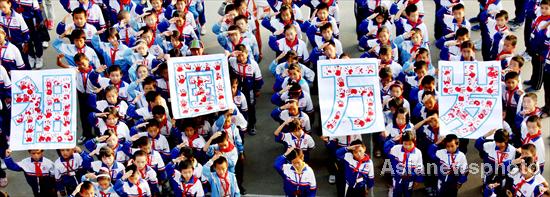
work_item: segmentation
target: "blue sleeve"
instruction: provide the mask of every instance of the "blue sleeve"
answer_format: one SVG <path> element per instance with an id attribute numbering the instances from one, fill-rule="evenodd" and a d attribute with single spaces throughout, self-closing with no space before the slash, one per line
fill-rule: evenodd
<path id="1" fill-rule="evenodd" d="M 162 32 L 167 31 L 170 25 L 171 24 L 167 21 L 163 21 L 161 22 L 157 25 L 157 29 L 162 33 Z"/>
<path id="2" fill-rule="evenodd" d="M 94 151 L 97 147 L 96 143 L 95 138 L 91 138 L 93 139 L 88 140 L 84 143 L 84 147 L 89 151 Z"/>
<path id="3" fill-rule="evenodd" d="M 394 156 L 390 156 L 390 152 L 392 148 L 396 145 L 396 142 L 391 139 L 387 140 L 386 141 L 384 144 L 384 153 L 389 156 L 388 157 L 392 158 Z"/>
<path id="4" fill-rule="evenodd" d="M 98 121 L 98 117 L 95 117 L 95 113 L 93 112 L 88 115 L 88 120 L 92 127 L 97 128 Z"/>
<path id="5" fill-rule="evenodd" d="M 165 168 L 166 174 L 168 177 L 172 177 L 175 171 L 175 164 L 172 162 L 171 162 L 167 164 Z"/>
<path id="6" fill-rule="evenodd" d="M 268 4 L 268 6 L 269 4 L 271 8 L 274 12 L 278 12 L 278 11 L 275 6 L 277 2 L 277 0 L 267 0 Z"/>
<path id="7" fill-rule="evenodd" d="M 255 88 L 254 92 L 259 92 L 261 89 L 264 83 L 263 78 L 259 78 L 261 79 L 255 79 L 254 82 L 254 90 Z"/>
<path id="8" fill-rule="evenodd" d="M 486 141 L 485 137 L 482 137 L 478 138 L 475 142 L 475 147 L 480 153 L 480 154 L 484 155 L 486 154 L 484 150 L 484 146 L 483 146 Z"/>
<path id="9" fill-rule="evenodd" d="M 218 34 L 217 37 L 218 42 L 222 47 L 223 48 L 226 50 L 228 50 L 227 45 L 228 47 L 227 43 L 228 45 L 226 37 L 222 34 Z"/>
<path id="10" fill-rule="evenodd" d="M 136 113 L 136 109 L 135 105 L 131 104 L 130 103 L 127 111 L 127 115 L 133 119 L 141 119 L 142 117 L 142 116 Z"/>
<path id="11" fill-rule="evenodd" d="M 180 151 L 178 147 L 175 147 L 171 150 L 170 155 L 171 153 L 171 158 L 174 159 L 178 157 L 179 157 Z"/>
<path id="12" fill-rule="evenodd" d="M 22 168 L 14 161 L 12 157 L 6 157 L 4 160 L 5 164 L 7 168 L 8 169 L 14 171 L 23 171 L 23 168 Z"/>
<path id="13" fill-rule="evenodd" d="M 90 168 L 91 170 L 91 164 L 94 159 L 85 151 L 81 151 L 83 152 L 81 153 L 80 154 L 83 160 L 82 163 L 82 169 L 86 170 L 87 172 Z"/>
<path id="14" fill-rule="evenodd" d="M 128 195 L 124 190 L 123 186 L 123 182 L 119 179 L 117 179 L 116 178 L 115 183 L 113 187 L 116 193 L 121 197 L 128 197 Z"/>
<path id="15" fill-rule="evenodd" d="M 280 175 L 284 178 L 285 176 L 282 170 L 283 165 L 288 162 L 286 157 L 283 155 L 279 155 L 281 156 L 277 157 L 273 165 L 273 166 Z"/>
<path id="16" fill-rule="evenodd" d="M 447 47 L 444 46 L 444 43 L 448 40 L 444 37 L 446 36 L 442 36 L 441 38 L 437 39 L 437 42 L 436 40 L 435 44 L 438 49 L 442 49 Z"/>
<path id="17" fill-rule="evenodd" d="M 399 35 L 401 36 L 397 36 L 394 40 L 395 41 L 393 41 L 395 45 L 397 45 L 400 49 L 401 47 L 401 45 L 405 40 L 403 36 L 404 35 Z"/>
<path id="18" fill-rule="evenodd" d="M 122 149 L 123 152 L 127 155 L 133 155 L 131 151 L 132 142 L 131 141 L 127 141 L 125 142 L 124 143 Z"/>
<path id="19" fill-rule="evenodd" d="M 284 135 L 282 131 L 277 135 L 274 135 L 275 142 L 281 143 L 285 145 L 286 146 L 288 146 L 282 139 Z"/>
<path id="20" fill-rule="evenodd" d="M 271 25 L 271 18 L 268 16 L 267 16 L 263 18 L 261 22 L 261 25 L 264 27 L 272 33 L 273 33 L 277 30 Z"/>
<path id="21" fill-rule="evenodd" d="M 88 106 L 89 106 L 92 111 L 92 113 L 96 112 L 98 113 L 102 112 L 97 109 L 97 95 L 95 94 L 88 94 L 87 101 Z M 94 117 L 95 119 L 95 116 Z"/>
<path id="22" fill-rule="evenodd" d="M 437 145 L 436 144 L 432 144 L 428 146 L 428 154 L 431 160 L 432 160 L 438 164 L 440 163 L 440 159 L 436 156 L 436 152 L 438 149 Z"/>
<path id="23" fill-rule="evenodd" d="M 358 27 L 358 30 L 361 35 L 367 34 L 368 33 L 368 29 L 369 21 L 368 19 L 364 19 L 363 22 L 362 20 Z"/>
<path id="24" fill-rule="evenodd" d="M 70 0 L 60 0 L 60 4 L 62 5 L 63 9 L 65 9 L 68 13 L 72 13 L 72 9 L 71 11 L 69 4 L 70 6 Z"/>
<path id="25" fill-rule="evenodd" d="M 344 160 L 345 155 L 348 151 L 346 147 L 342 147 L 342 148 L 337 149 L 336 153 L 336 157 L 341 160 Z"/>
<path id="26" fill-rule="evenodd" d="M 58 23 L 56 30 L 56 33 L 59 35 L 63 34 L 65 32 L 65 28 L 66 24 L 62 22 Z"/>
<path id="27" fill-rule="evenodd" d="M 91 71 L 88 77 L 88 78 L 93 86 L 98 87 L 100 87 L 99 81 L 100 77 L 100 74 L 95 71 Z"/>
<path id="28" fill-rule="evenodd" d="M 221 32 L 222 34 L 221 29 L 221 25 L 218 23 L 214 23 L 216 24 L 213 24 L 212 28 L 212 32 L 217 35 L 219 35 Z"/>
<path id="29" fill-rule="evenodd" d="M 281 52 L 278 45 L 277 41 L 277 37 L 276 35 L 272 35 L 270 36 L 269 37 L 268 44 L 269 46 L 274 52 L 279 53 Z"/>
<path id="30" fill-rule="evenodd" d="M 277 106 L 281 106 L 285 103 L 284 102 L 281 98 L 281 97 L 278 92 L 276 92 L 272 95 L 271 100 L 272 104 L 276 105 Z"/>
<path id="31" fill-rule="evenodd" d="M 280 117 L 281 112 L 282 112 L 280 108 L 278 107 L 276 107 L 273 111 L 272 109 L 271 116 L 275 121 L 276 121 L 281 124 L 283 122 Z"/>
<path id="32" fill-rule="evenodd" d="M 519 130 L 521 129 L 521 125 L 523 121 L 523 115 L 522 117 L 519 113 L 517 114 L 516 115 L 514 121 L 515 126 L 514 124 L 515 128 L 516 127 L 515 129 Z"/>
<path id="33" fill-rule="evenodd" d="M 139 129 L 137 127 L 137 123 L 136 125 L 130 128 L 130 136 L 131 136 L 135 135 L 139 133 Z"/>

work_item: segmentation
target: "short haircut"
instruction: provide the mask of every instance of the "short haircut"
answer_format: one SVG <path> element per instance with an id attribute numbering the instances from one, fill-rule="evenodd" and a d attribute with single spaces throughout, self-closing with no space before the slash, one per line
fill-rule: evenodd
<path id="1" fill-rule="evenodd" d="M 512 57 L 512 59 L 510 60 L 518 62 L 518 64 L 520 68 L 523 67 L 524 63 L 525 63 L 525 59 L 520 55 L 515 55 L 517 56 Z"/>
<path id="2" fill-rule="evenodd" d="M 103 146 L 100 150 L 98 156 L 101 159 L 107 157 L 115 156 L 114 155 L 114 151 L 110 148 L 106 146 Z"/>
<path id="3" fill-rule="evenodd" d="M 408 17 L 410 14 L 418 11 L 418 7 L 414 4 L 412 4 L 408 5 L 405 9 L 405 12 Z"/>
<path id="4" fill-rule="evenodd" d="M 121 67 L 118 65 L 111 65 L 107 70 L 108 73 L 110 74 L 114 72 L 119 72 L 121 74 L 123 73 Z"/>
<path id="5" fill-rule="evenodd" d="M 73 17 L 78 14 L 84 14 L 85 17 L 87 17 L 86 12 L 87 11 L 83 9 L 85 8 L 77 7 L 79 8 L 75 8 L 72 12 L 72 15 Z"/>
<path id="6" fill-rule="evenodd" d="M 508 143 L 510 136 L 510 135 L 507 130 L 501 129 L 499 129 L 495 131 L 494 136 L 494 140 L 495 142 L 504 143 Z"/>
<path id="7" fill-rule="evenodd" d="M 159 96 L 161 95 L 157 92 L 155 91 L 151 91 L 145 94 L 146 101 L 149 102 L 147 103 L 155 101 L 155 99 Z"/>
<path id="8" fill-rule="evenodd" d="M 524 95 L 524 98 L 528 98 L 527 97 L 532 99 L 532 100 L 536 102 L 538 98 L 538 97 L 535 93 L 531 92 L 527 93 Z"/>
<path id="9" fill-rule="evenodd" d="M 540 117 L 535 115 L 532 115 L 528 117 L 526 121 L 528 123 L 536 123 L 536 125 L 540 128 L 542 127 L 541 120 L 541 118 Z"/>
<path id="10" fill-rule="evenodd" d="M 463 4 L 459 3 L 455 5 L 452 7 L 452 12 L 459 10 L 464 10 L 465 8 Z"/>
<path id="11" fill-rule="evenodd" d="M 391 68 L 387 67 L 383 67 L 385 68 L 380 69 L 379 73 L 379 77 L 382 79 L 390 77 L 393 77 L 392 74 Z"/>
<path id="12" fill-rule="evenodd" d="M 505 20 L 508 20 L 509 18 L 508 12 L 506 10 L 502 10 L 496 14 L 495 17 L 495 18 L 499 18 L 504 17 Z"/>
<path id="13" fill-rule="evenodd" d="M 519 74 L 516 72 L 512 72 L 514 71 L 506 73 L 505 78 L 504 76 L 504 81 L 506 81 L 512 79 L 518 81 L 519 79 Z"/>
<path id="14" fill-rule="evenodd" d="M 73 41 L 77 39 L 84 38 L 82 39 L 86 39 L 86 35 L 84 31 L 80 29 L 75 29 L 77 30 L 73 30 L 70 36 L 71 41 Z"/>
<path id="15" fill-rule="evenodd" d="M 505 37 L 505 39 L 506 41 L 510 41 L 513 47 L 514 45 L 514 48 L 517 44 L 517 40 L 518 40 L 517 36 L 516 36 L 512 34 L 508 35 Z"/>
<path id="16" fill-rule="evenodd" d="M 421 81 L 421 86 L 429 85 L 430 84 L 435 82 L 435 78 L 433 76 L 429 75 L 425 76 L 424 77 Z"/>

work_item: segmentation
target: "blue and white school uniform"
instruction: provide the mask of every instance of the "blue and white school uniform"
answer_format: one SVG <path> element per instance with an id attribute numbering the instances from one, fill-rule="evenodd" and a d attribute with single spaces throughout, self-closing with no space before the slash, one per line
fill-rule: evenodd
<path id="1" fill-rule="evenodd" d="M 442 19 L 445 26 L 444 34 L 442 35 L 445 35 L 456 32 L 459 28 L 464 27 L 468 29 L 471 29 L 471 25 L 467 19 L 465 18 L 459 25 L 453 15 L 444 15 L 444 18 Z"/>
<path id="2" fill-rule="evenodd" d="M 9 72 L 12 70 L 21 70 L 25 69 L 25 64 L 22 57 L 21 52 L 15 45 L 6 40 L 4 45 L 0 47 L 0 62 L 7 72 Z"/>
<path id="3" fill-rule="evenodd" d="M 288 63 L 285 62 L 277 64 L 274 60 L 270 66 L 270 69 L 273 74 L 274 71 L 274 75 L 277 77 L 281 77 L 282 73 L 286 72 L 285 71 L 288 67 Z M 301 72 L 302 76 L 308 83 L 312 83 L 315 79 L 315 72 L 306 66 L 300 63 L 297 64 L 299 64 L 301 68 Z"/>
<path id="4" fill-rule="evenodd" d="M 115 182 L 114 188 L 118 195 L 122 196 L 133 197 L 149 197 L 153 195 L 151 192 L 150 188 L 146 180 L 139 178 L 137 183 L 133 184 L 128 181 L 123 181 L 119 179 L 118 178 Z"/>
<path id="5" fill-rule="evenodd" d="M 521 135 L 522 144 L 530 144 L 528 143 L 535 145 L 536 149 L 536 161 L 539 166 L 543 167 L 545 163 L 545 154 L 546 156 L 545 148 L 545 144 L 542 136 L 541 135 L 542 131 L 540 129 L 538 134 L 530 135 L 529 134 L 525 129 L 522 129 L 521 133 L 522 137 Z M 542 168 L 541 169 L 542 172 Z"/>
<path id="6" fill-rule="evenodd" d="M 112 166 L 108 166 L 101 161 L 93 161 L 91 164 L 91 170 L 96 173 L 96 175 L 100 173 L 101 170 L 103 170 L 107 169 L 111 178 L 112 182 L 113 182 L 116 180 L 121 178 L 124 173 L 125 167 L 122 163 L 118 162 L 115 161 Z"/>
<path id="7" fill-rule="evenodd" d="M 312 137 L 308 134 L 306 134 L 302 129 L 301 134 L 301 135 L 302 136 L 298 137 L 291 133 L 285 133 L 281 132 L 277 137 L 276 135 L 276 141 L 280 142 L 284 144 L 289 148 L 291 147 L 293 148 L 300 149 L 306 152 L 308 152 L 314 148 L 315 147 L 315 143 Z"/>
<path id="8" fill-rule="evenodd" d="M 377 23 L 376 19 L 364 19 L 361 23 L 358 28 L 359 32 L 363 37 L 359 38 L 362 39 L 372 39 L 377 37 L 377 33 L 379 28 L 384 27 L 388 28 L 388 29 L 390 33 L 390 38 L 393 38 L 395 30 L 393 22 L 391 20 L 387 20 L 385 23 L 381 24 Z M 371 36 L 366 36 L 367 34 L 372 32 Z"/>
<path id="9" fill-rule="evenodd" d="M 130 14 L 130 18 L 135 19 L 137 19 L 139 15 L 143 14 L 143 9 L 145 8 L 141 5 L 131 1 L 130 0 L 129 4 L 125 5 L 121 3 L 117 0 L 109 0 L 110 14 L 109 16 L 112 21 L 113 19 L 113 22 L 118 22 L 117 20 L 117 16 L 120 11 L 124 10 L 129 12 Z"/>
<path id="10" fill-rule="evenodd" d="M 128 86 L 129 86 L 127 82 L 121 80 L 118 84 L 113 84 L 109 78 L 100 78 L 99 81 L 100 87 L 103 89 L 111 85 L 115 86 L 118 90 L 118 95 L 119 99 L 126 101 L 129 98 L 128 93 Z"/>
<path id="11" fill-rule="evenodd" d="M 67 24 L 60 22 L 57 27 L 56 31 L 58 35 L 60 35 L 70 28 L 73 30 L 78 29 L 80 29 L 84 31 L 86 36 L 86 42 L 90 47 L 91 45 L 91 40 L 94 35 L 96 35 L 97 29 L 92 25 L 87 23 L 83 25 L 85 26 L 83 27 L 77 27 L 73 24 L 75 23 Z"/>
<path id="12" fill-rule="evenodd" d="M 222 156 L 226 158 L 228 162 L 228 171 L 231 172 L 235 172 L 235 166 L 237 162 L 239 154 L 238 150 L 237 149 L 233 144 L 234 143 L 230 143 L 229 147 L 223 150 L 221 150 L 217 144 L 211 145 L 209 146 L 207 151 L 206 154 L 208 157 L 212 157 L 216 151 L 220 151 L 222 154 Z M 205 166 L 204 164 L 204 168 L 210 168 Z"/>
<path id="13" fill-rule="evenodd" d="M 112 128 L 106 125 L 105 121 L 101 118 L 96 118 L 95 124 L 93 125 L 97 128 L 98 128 L 100 135 L 104 135 L 107 130 L 111 129 L 115 130 L 114 131 L 117 135 L 120 141 L 122 139 L 126 140 L 130 140 L 131 136 L 130 135 L 130 131 L 128 127 L 124 122 L 120 121 L 118 122 L 114 128 Z"/>
<path id="14" fill-rule="evenodd" d="M 14 10 L 12 8 L 11 14 L 10 16 L 6 16 L 3 12 L 0 18 L 0 24 L 4 30 L 6 34 L 6 40 L 8 40 L 14 44 L 15 45 L 21 45 L 21 44 L 29 42 L 30 38 L 29 31 L 29 29 L 22 15 L 18 13 Z"/>
<path id="15" fill-rule="evenodd" d="M 520 172 L 516 171 L 515 173 L 509 173 L 508 176 L 512 178 L 513 182 L 513 196 L 530 197 L 528 196 L 538 197 L 543 196 L 547 189 L 545 185 L 547 184 L 545 178 L 540 174 L 536 174 L 532 177 L 528 179 L 522 176 Z"/>
<path id="16" fill-rule="evenodd" d="M 412 54 L 416 53 L 421 48 L 427 49 L 429 52 L 429 45 L 426 43 L 422 43 L 418 45 L 416 45 L 410 40 L 405 40 L 403 36 L 401 35 L 394 40 L 395 45 L 399 46 L 398 47 L 400 64 L 404 64 L 405 62 L 409 61 L 412 56 Z M 397 53 L 392 55 L 397 56 Z"/>
<path id="17" fill-rule="evenodd" d="M 65 191 L 65 187 L 70 187 L 75 188 L 80 182 L 80 177 L 84 174 L 85 170 L 90 169 L 93 158 L 89 156 L 85 151 L 79 154 L 75 153 L 68 159 L 62 158 L 64 157 L 59 157 L 54 163 L 54 174 L 56 181 L 56 187 L 57 191 Z M 72 191 L 67 191 L 65 192 L 69 193 Z"/>
<path id="18" fill-rule="evenodd" d="M 432 144 L 428 149 L 428 153 L 431 159 L 437 164 L 439 168 L 438 175 L 438 184 L 437 186 L 440 193 L 443 190 L 447 187 L 451 187 L 464 184 L 467 180 L 468 170 L 468 164 L 467 160 L 466 155 L 458 150 L 453 153 L 449 152 L 445 149 L 438 150 L 436 144 Z"/>
<path id="19" fill-rule="evenodd" d="M 119 143 L 113 148 L 112 147 L 114 154 L 116 163 L 117 162 L 124 163 L 130 159 L 130 158 L 124 151 L 124 145 Z M 87 150 L 91 152 L 98 148 L 101 148 L 105 146 L 108 146 L 107 143 L 103 142 L 97 142 L 95 138 L 92 138 L 84 143 L 84 148 L 85 146 Z"/>
<path id="20" fill-rule="evenodd" d="M 392 139 L 392 138 L 400 135 L 407 131 L 413 131 L 414 127 L 415 126 L 411 123 L 407 123 L 404 128 L 398 128 L 398 126 L 393 124 L 391 121 L 386 127 L 386 131 L 388 134 L 388 139 Z"/>
<path id="21" fill-rule="evenodd" d="M 347 147 L 342 147 L 337 150 L 336 153 L 337 158 L 344 163 L 345 168 L 344 169 L 346 183 L 349 188 L 372 188 L 374 185 L 374 165 L 372 161 L 369 156 L 365 154 L 363 159 L 359 161 L 354 158 L 353 153 L 347 150 Z"/>
<path id="22" fill-rule="evenodd" d="M 203 176 L 208 179 L 211 186 L 211 197 L 223 197 L 227 196 L 236 197 L 240 197 L 240 191 L 238 186 L 236 177 L 234 173 L 230 171 L 226 172 L 225 177 L 219 177 L 217 173 L 210 171 L 213 161 L 210 160 L 204 165 L 203 170 Z"/>
<path id="23" fill-rule="evenodd" d="M 276 46 L 272 46 L 272 49 L 277 52 L 280 53 L 289 52 L 287 51 L 294 50 L 297 54 L 298 58 L 304 62 L 307 62 L 309 59 L 309 52 L 305 43 L 305 42 L 297 38 L 298 40 L 296 44 L 289 44 L 285 37 L 280 39 L 276 41 Z"/>
<path id="24" fill-rule="evenodd" d="M 151 150 L 147 157 L 147 165 L 153 168 L 157 173 L 158 174 L 162 174 L 160 175 L 161 177 L 163 172 L 164 173 L 165 168 L 165 164 L 163 158 L 159 152 L 155 150 Z M 137 151 L 141 149 L 130 148 L 132 143 L 130 141 L 126 141 L 124 145 L 126 147 L 125 151 L 127 155 L 132 155 Z"/>
<path id="25" fill-rule="evenodd" d="M 317 187 L 315 175 L 313 169 L 306 164 L 305 165 L 301 173 L 296 172 L 296 171 L 292 164 L 290 164 L 285 156 L 281 155 L 275 160 L 274 167 L 281 176 L 282 176 L 284 184 L 284 191 L 286 196 L 316 196 Z"/>
<path id="26" fill-rule="evenodd" d="M 314 110 L 312 100 L 310 94 L 302 91 L 302 93 L 299 98 L 298 101 L 298 106 L 300 111 L 307 113 L 312 113 Z M 276 102 L 279 103 L 284 104 L 284 100 L 285 101 L 290 98 L 288 94 L 288 92 L 286 92 L 279 96 L 278 96 L 281 102 Z M 277 92 L 276 95 L 278 94 Z"/>
<path id="27" fill-rule="evenodd" d="M 507 174 L 508 167 L 512 162 L 515 158 L 516 154 L 516 148 L 509 144 L 507 146 L 505 150 L 499 150 L 494 141 L 488 141 L 485 137 L 481 137 L 476 140 L 475 146 L 480 153 L 484 163 L 493 167 L 488 169 L 492 170 L 487 173 L 485 177 L 483 177 L 484 183 L 486 183 L 486 178 L 495 173 L 495 167 L 503 167 L 503 174 Z"/>
<path id="28" fill-rule="evenodd" d="M 282 112 L 279 108 L 275 108 L 277 109 L 273 112 L 272 111 L 272 116 L 276 121 L 281 122 L 281 123 L 293 118 L 299 118 L 302 124 L 302 129 L 303 127 L 304 131 L 309 132 L 311 131 L 311 126 L 309 116 L 305 113 L 301 111 L 300 111 L 298 115 L 294 116 L 290 115 L 288 110 L 283 110 Z"/>
<path id="29" fill-rule="evenodd" d="M 77 49 L 75 45 L 73 44 L 67 44 L 62 42 L 64 41 L 60 38 L 56 38 L 52 44 L 55 50 L 59 53 L 64 54 L 66 60 L 68 64 L 72 66 L 77 67 L 77 66 L 74 60 L 74 56 L 78 53 L 84 53 L 89 60 L 90 61 L 90 65 L 97 66 L 101 65 L 98 57 L 94 50 L 90 47 L 85 45 L 82 49 Z"/>
<path id="30" fill-rule="evenodd" d="M 116 48 L 111 44 L 107 42 L 101 42 L 99 35 L 95 35 L 92 39 L 92 44 L 94 47 L 100 54 L 104 59 L 106 65 L 109 67 L 113 65 L 119 65 L 125 77 L 128 75 L 128 69 L 131 63 L 126 61 L 128 60 L 125 57 L 132 55 L 133 51 L 121 42 L 119 41 L 118 47 Z"/>
<path id="31" fill-rule="evenodd" d="M 184 41 L 185 45 L 189 45 L 193 39 L 194 40 L 199 39 L 192 26 L 183 24 L 185 25 L 184 26 L 182 29 L 178 28 L 175 24 L 172 24 L 168 29 L 168 31 L 176 31 L 180 32 L 180 37 L 184 39 Z"/>
<path id="32" fill-rule="evenodd" d="M 405 32 L 409 32 L 414 28 L 419 28 L 423 34 L 422 38 L 424 43 L 429 43 L 429 34 L 428 29 L 425 23 L 420 19 L 415 23 L 410 22 L 407 18 L 399 18 L 394 21 L 394 23 L 396 27 L 396 35 L 401 35 L 405 33 Z"/>
<path id="33" fill-rule="evenodd" d="M 42 189 L 44 191 L 55 188 L 55 186 L 53 182 L 49 184 L 44 184 L 50 182 L 47 180 L 55 174 L 55 170 L 54 163 L 50 160 L 44 157 L 37 161 L 34 160 L 30 157 L 24 159 L 18 162 L 15 162 L 12 157 L 9 156 L 4 159 L 7 169 L 14 171 L 23 171 L 27 182 L 32 189 L 34 193 L 41 193 Z"/>
<path id="34" fill-rule="evenodd" d="M 419 149 L 415 147 L 409 151 L 405 150 L 401 144 L 396 144 L 393 140 L 389 140 L 385 142 L 384 148 L 385 152 L 390 159 L 393 171 L 392 175 L 393 175 L 392 183 L 393 185 L 393 194 L 400 196 L 404 194 L 411 194 L 414 181 L 415 182 L 423 182 L 423 170 L 424 170 L 422 153 Z"/>
<path id="35" fill-rule="evenodd" d="M 176 171 L 174 171 L 174 172 L 170 179 L 169 179 L 171 187 L 174 191 L 174 196 L 178 197 L 199 196 L 204 196 L 204 190 L 202 186 L 202 183 L 200 179 L 193 175 L 188 182 L 184 180 L 180 172 Z"/>
<path id="36" fill-rule="evenodd" d="M 95 104 L 92 104 L 90 105 L 93 106 L 95 105 L 95 110 L 96 108 L 97 112 L 104 112 L 108 107 L 114 107 L 117 109 L 120 116 L 121 117 L 126 117 L 129 106 L 126 101 L 122 100 L 120 100 L 115 104 L 111 104 L 106 100 L 99 100 L 101 101 L 96 101 Z M 97 113 L 96 112 L 92 112 L 95 113 Z"/>

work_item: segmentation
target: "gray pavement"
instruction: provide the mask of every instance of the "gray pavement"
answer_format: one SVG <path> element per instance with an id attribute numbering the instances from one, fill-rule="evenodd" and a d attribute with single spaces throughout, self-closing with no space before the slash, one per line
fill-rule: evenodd
<path id="1" fill-rule="evenodd" d="M 246 156 L 244 184 L 250 196 L 283 196 L 282 182 L 281 178 L 272 167 L 272 163 L 276 157 L 284 151 L 282 146 L 274 141 L 273 132 L 278 125 L 269 115 L 274 106 L 270 102 L 274 77 L 268 71 L 268 64 L 275 58 L 273 53 L 266 44 L 269 32 L 262 28 L 263 49 L 264 59 L 260 64 L 264 78 L 265 84 L 257 105 L 257 115 L 258 121 L 257 125 L 258 135 L 245 137 L 245 152 Z M 312 152 L 309 164 L 315 171 L 318 187 L 318 196 L 336 196 L 336 186 L 328 184 L 328 173 L 325 165 L 328 161 L 327 157 L 328 153 L 318 135 L 313 135 L 317 146 Z M 341 40 L 345 51 L 353 57 L 358 57 L 362 54 L 356 49 L 355 21 L 353 13 L 353 0 L 339 0 L 342 21 L 340 26 Z M 212 24 L 220 19 L 216 12 L 222 1 L 206 1 L 207 17 L 207 34 L 203 37 L 206 47 L 206 52 L 210 54 L 223 52 L 222 48 L 217 44 L 215 36 L 210 31 Z M 26 182 L 22 172 L 14 172 L 8 171 L 9 185 L 5 188 L 0 188 L 0 190 L 6 191 L 12 196 L 18 197 L 33 196 L 30 188 Z M 459 191 L 460 196 L 481 196 L 481 174 L 470 174 L 467 181 Z M 375 159 L 376 180 L 374 189 L 371 193 L 375 196 L 387 196 L 388 187 L 391 183 L 388 178 L 384 178 L 379 174 L 383 161 Z M 433 1 L 424 0 L 426 14 L 424 20 L 426 24 L 434 24 L 434 5 Z M 45 69 L 55 68 L 56 52 L 50 48 L 45 51 Z M 468 18 L 477 15 L 478 5 L 476 0 L 466 0 L 466 14 Z M 471 140 L 467 157 L 469 162 L 482 162 L 473 146 L 475 141 Z M 549 137 L 550 119 L 543 119 L 543 134 L 546 141 L 546 150 L 550 150 Z M 54 3 L 56 18 L 55 23 L 59 22 L 66 13 L 58 3 Z M 504 7 L 510 14 L 510 18 L 513 18 L 514 8 L 513 1 L 503 1 Z M 529 79 L 532 68 L 528 62 L 524 67 L 521 75 L 523 79 Z M 518 51 L 524 51 L 522 29 L 515 32 L 518 37 Z M 12 153 L 15 159 L 19 160 L 28 156 L 25 151 Z M 438 50 L 432 45 L 432 62 L 438 62 Z M 46 151 L 46 156 L 52 160 L 57 158 L 54 150 Z M 315 131 L 319 130 L 319 115 L 317 112 L 314 127 Z M 543 105 L 544 93 L 538 91 L 539 101 L 539 106 Z M 371 135 L 363 135 L 364 140 L 369 147 Z M 479 32 L 473 32 L 472 36 L 474 40 L 480 39 Z M 546 170 L 543 177 L 550 178 L 550 170 Z M 318 108 L 317 96 L 313 96 L 314 104 Z M 414 196 L 424 196 L 424 192 L 418 191 Z M 432 44 L 434 41 L 433 32 L 430 33 Z M 433 31 L 433 25 L 428 25 L 429 30 Z M 547 151 L 545 158 L 549 159 L 550 155 Z M 309 9 L 303 9 L 305 16 Z M 49 32 L 54 39 L 55 32 Z M 477 59 L 482 60 L 479 52 Z"/>

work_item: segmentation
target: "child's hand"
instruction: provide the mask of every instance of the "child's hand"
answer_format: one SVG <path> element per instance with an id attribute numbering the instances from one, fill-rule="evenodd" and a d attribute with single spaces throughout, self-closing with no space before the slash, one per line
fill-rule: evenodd
<path id="1" fill-rule="evenodd" d="M 185 140 L 184 141 L 176 146 L 180 149 L 183 147 L 184 147 L 188 146 L 188 142 L 189 141 Z"/>
<path id="2" fill-rule="evenodd" d="M 438 145 L 442 143 L 445 138 L 443 136 L 439 136 L 439 137 L 436 143 L 434 143 Z"/>
<path id="3" fill-rule="evenodd" d="M 214 161 L 218 159 L 218 158 L 222 156 L 222 153 L 218 151 L 216 151 L 213 156 L 212 159 Z"/>
<path id="4" fill-rule="evenodd" d="M 106 70 L 107 66 L 105 65 L 101 65 L 97 67 L 95 71 L 98 73 L 102 73 Z"/>
<path id="5" fill-rule="evenodd" d="M 5 154 L 6 157 L 10 157 L 12 152 L 12 150 L 10 149 L 6 149 Z"/>
<path id="6" fill-rule="evenodd" d="M 287 52 L 286 50 L 285 52 L 282 52 L 278 57 L 277 55 L 276 61 L 278 61 L 286 56 Z"/>
<path id="7" fill-rule="evenodd" d="M 286 156 L 291 153 L 294 149 L 294 147 L 288 147 L 285 153 L 283 154 Z"/>
<path id="8" fill-rule="evenodd" d="M 133 159 L 129 159 L 131 160 L 128 160 L 127 165 L 127 167 L 133 164 L 134 164 L 134 160 Z"/>
<path id="9" fill-rule="evenodd" d="M 73 27 L 68 27 L 61 35 L 61 37 L 64 37 L 71 34 L 73 30 Z"/>
<path id="10" fill-rule="evenodd" d="M 181 155 L 183 156 L 180 156 L 174 159 L 173 161 L 175 164 L 179 163 L 187 158 L 184 157 L 186 156 Z"/>
<path id="11" fill-rule="evenodd" d="M 451 32 L 453 33 L 450 33 L 446 35 L 445 34 L 445 38 L 449 39 L 450 38 L 454 37 L 455 36 L 455 32 Z"/>
<path id="12" fill-rule="evenodd" d="M 82 151 L 82 149 L 80 147 L 76 146 L 72 149 L 76 152 L 79 153 L 83 152 Z"/>
<path id="13" fill-rule="evenodd" d="M 61 53 L 57 55 L 57 59 L 60 60 L 65 57 L 65 55 Z"/>
<path id="14" fill-rule="evenodd" d="M 136 134 L 132 136 L 131 135 L 130 141 L 132 141 L 132 142 L 137 140 L 142 136 L 139 134 L 140 133 Z"/>
<path id="15" fill-rule="evenodd" d="M 170 121 L 173 128 L 177 127 L 176 126 L 176 119 L 171 119 Z"/>
<path id="16" fill-rule="evenodd" d="M 133 170 L 129 170 L 128 172 L 124 173 L 124 174 L 121 179 L 126 180 L 133 174 Z"/>
<path id="17" fill-rule="evenodd" d="M 216 132 L 213 134 L 211 138 L 214 139 L 222 135 L 222 132 L 218 131 L 219 132 Z"/>
<path id="18" fill-rule="evenodd" d="M 92 156 L 98 154 L 101 148 L 102 147 L 97 146 L 99 147 L 95 147 L 97 148 L 88 155 Z"/>
<path id="19" fill-rule="evenodd" d="M 496 129 L 493 129 L 491 130 L 487 133 L 483 136 L 485 137 L 488 137 L 492 135 L 496 132 Z"/>
<path id="20" fill-rule="evenodd" d="M 85 174 L 85 177 L 88 179 L 95 179 L 98 177 L 94 174 L 96 173 L 89 173 Z"/>
<path id="21" fill-rule="evenodd" d="M 330 142 L 329 141 L 329 137 L 325 136 L 321 136 L 320 138 L 326 143 Z"/>
<path id="22" fill-rule="evenodd" d="M 104 112 L 102 113 L 96 113 L 95 116 L 101 118 L 106 118 L 108 114 L 108 112 Z"/>
<path id="23" fill-rule="evenodd" d="M 103 142 L 109 138 L 109 136 L 108 135 L 104 135 L 102 136 L 96 137 L 96 141 L 99 142 Z"/>
<path id="24" fill-rule="evenodd" d="M 137 128 L 141 128 L 145 127 L 148 123 L 149 122 L 144 122 L 139 124 L 135 127 Z"/>
<path id="25" fill-rule="evenodd" d="M 290 118 L 286 120 L 285 121 L 283 124 L 283 125 L 287 125 L 295 119 L 292 118 Z"/>
<path id="26" fill-rule="evenodd" d="M 236 50 L 232 52 L 231 51 L 231 56 L 235 57 L 242 53 L 241 51 Z"/>
<path id="27" fill-rule="evenodd" d="M 96 36 L 97 35 L 103 34 L 106 30 L 106 28 L 102 29 L 96 32 Z"/>
<path id="28" fill-rule="evenodd" d="M 396 136 L 391 140 L 395 141 L 397 141 L 401 140 L 402 134 L 400 134 Z"/>

